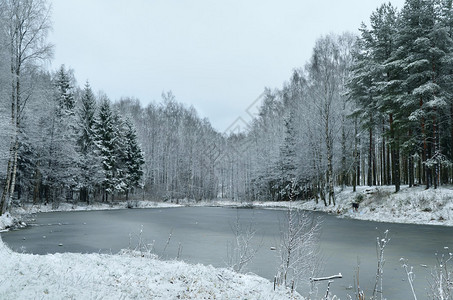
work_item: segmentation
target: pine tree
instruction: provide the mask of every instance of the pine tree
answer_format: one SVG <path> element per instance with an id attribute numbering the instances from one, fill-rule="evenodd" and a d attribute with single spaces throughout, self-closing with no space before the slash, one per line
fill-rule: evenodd
<path id="1" fill-rule="evenodd" d="M 445 107 L 439 111 L 441 115 L 439 119 L 439 133 L 440 137 L 439 146 L 442 152 L 442 157 L 438 160 L 441 164 L 441 178 L 443 183 L 450 183 L 451 179 L 449 174 L 453 174 L 451 170 L 453 159 L 453 87 L 451 74 L 453 74 L 453 0 L 442 0 L 440 1 L 438 16 L 439 14 L 438 27 L 439 37 L 437 40 L 444 43 L 445 55 L 442 60 L 438 79 L 438 83 L 441 88 L 441 94 L 446 103 Z"/>
<path id="2" fill-rule="evenodd" d="M 388 119 L 390 129 L 388 135 L 392 142 L 393 171 L 397 169 L 398 153 L 393 121 L 394 117 L 394 89 L 399 86 L 396 76 L 399 74 L 389 62 L 395 48 L 395 39 L 397 27 L 397 11 L 391 4 L 384 4 L 373 12 L 370 18 L 371 29 L 362 24 L 360 37 L 357 43 L 357 50 L 353 53 L 354 61 L 352 68 L 352 75 L 347 84 L 349 98 L 357 105 L 352 115 L 360 119 L 362 127 L 369 132 L 367 185 L 372 185 L 376 183 L 376 163 L 374 149 L 375 132 L 380 120 Z M 390 177 L 388 173 L 389 167 L 383 166 L 382 170 L 384 183 L 388 183 Z M 398 171 L 394 171 L 393 179 L 397 190 L 399 189 Z M 382 152 L 386 151 L 385 137 L 382 137 Z M 355 167 L 358 168 L 357 151 L 355 151 Z M 385 162 L 385 156 L 383 152 L 381 160 Z"/>
<path id="3" fill-rule="evenodd" d="M 408 0 L 402 11 L 398 39 L 398 50 L 395 54 L 394 61 L 398 63 L 400 69 L 404 71 L 403 83 L 404 89 L 399 96 L 399 112 L 409 121 L 402 124 L 412 131 L 417 133 L 418 137 L 415 141 L 420 149 L 425 176 L 424 180 L 428 189 L 433 184 L 436 188 L 438 183 L 439 165 L 436 157 L 440 155 L 439 140 L 439 109 L 443 108 L 446 103 L 443 98 L 441 89 L 438 83 L 443 59 L 449 50 L 444 39 L 444 30 L 439 26 L 438 15 L 439 17 L 438 7 L 435 0 Z"/>

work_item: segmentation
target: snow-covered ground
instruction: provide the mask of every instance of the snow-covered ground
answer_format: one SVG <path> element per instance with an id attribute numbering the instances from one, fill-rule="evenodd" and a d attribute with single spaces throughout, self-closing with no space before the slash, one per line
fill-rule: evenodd
<path id="1" fill-rule="evenodd" d="M 0 239 L 0 259 L 2 267 L 0 278 L 0 299 L 291 299 L 303 299 L 298 293 L 292 293 L 286 289 L 279 287 L 274 291 L 273 284 L 264 278 L 251 274 L 245 275 L 236 273 L 226 269 L 217 269 L 211 266 L 197 265 L 191 265 L 178 261 L 161 261 L 152 256 L 137 252 L 126 251 L 116 255 L 92 254 L 77 254 L 71 253 L 43 255 L 20 254 L 9 250 Z"/>
<path id="2" fill-rule="evenodd" d="M 346 188 L 342 191 L 337 191 L 336 196 L 336 206 L 325 206 L 322 201 L 297 201 L 292 203 L 268 202 L 252 203 L 256 207 L 287 207 L 290 205 L 300 209 L 322 211 L 335 214 L 342 217 L 382 222 L 422 224 L 453 226 L 453 187 L 449 186 L 436 189 L 426 189 L 420 186 L 412 187 L 403 186 L 398 193 L 394 193 L 394 187 L 390 186 L 384 186 L 382 187 L 358 187 L 356 192 L 352 192 L 352 188 Z M 359 207 L 357 211 L 352 210 L 352 202 L 359 202 Z"/>
<path id="3" fill-rule="evenodd" d="M 19 223 L 19 219 L 16 217 L 10 216 L 12 215 L 8 212 L 1 216 L 0 217 L 0 232 L 1 232 L 7 228 Z"/>

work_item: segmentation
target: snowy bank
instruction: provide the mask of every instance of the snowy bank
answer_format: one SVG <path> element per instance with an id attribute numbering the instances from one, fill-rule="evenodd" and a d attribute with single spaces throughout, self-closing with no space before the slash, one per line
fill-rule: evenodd
<path id="1" fill-rule="evenodd" d="M 312 211 L 319 211 L 337 215 L 341 217 L 381 222 L 436 225 L 453 226 L 453 186 L 443 186 L 437 189 L 426 189 L 422 186 L 413 187 L 403 186 L 399 192 L 395 194 L 393 186 L 381 186 L 377 187 L 359 186 L 356 192 L 352 192 L 352 187 L 347 187 L 343 190 L 337 189 L 335 195 L 336 205 L 325 206 L 321 199 L 316 204 L 315 200 L 286 202 L 285 201 L 275 202 L 270 201 L 256 202 L 240 202 L 229 200 L 217 199 L 209 202 L 189 203 L 185 205 L 194 206 L 205 206 L 251 208 L 282 209 L 286 209 L 290 206 L 297 209 Z M 352 203 L 359 203 L 359 207 L 357 211 L 353 210 Z"/>
<path id="2" fill-rule="evenodd" d="M 217 269 L 211 266 L 193 265 L 178 261 L 163 262 L 148 256 L 143 256 L 128 252 L 116 255 L 94 254 L 78 254 L 70 253 L 46 255 L 45 256 L 15 253 L 5 246 L 0 238 L 0 257 L 2 264 L 2 273 L 0 277 L 0 299 L 156 299 L 303 299 L 299 294 L 292 294 L 289 290 L 277 287 L 274 292 L 273 283 L 256 275 L 245 275 L 236 273 L 226 269 Z"/>
<path id="3" fill-rule="evenodd" d="M 4 230 L 13 226 L 17 221 L 7 212 L 1 216 L 0 217 L 0 232 Z"/>
<path id="4" fill-rule="evenodd" d="M 321 200 L 317 204 L 314 200 L 308 201 L 280 202 L 240 202 L 224 199 L 218 199 L 198 202 L 185 199 L 169 202 L 161 202 L 134 200 L 112 204 L 103 203 L 79 204 L 61 203 L 57 209 L 53 209 L 51 205 L 28 205 L 13 209 L 11 213 L 0 217 L 0 231 L 13 226 L 25 225 L 21 220 L 21 216 L 39 212 L 66 211 L 103 210 L 133 208 L 170 208 L 186 206 L 199 207 L 226 207 L 287 209 L 290 205 L 295 208 L 304 210 L 317 211 L 335 214 L 341 217 L 381 222 L 421 224 L 453 226 L 453 186 L 443 186 L 437 189 L 426 189 L 422 186 L 412 187 L 403 186 L 398 193 L 394 193 L 394 186 L 367 187 L 359 186 L 356 192 L 352 192 L 352 187 L 348 187 L 342 190 L 336 189 L 336 205 L 325 206 Z M 352 210 L 352 203 L 360 203 L 357 211 Z"/>
<path id="5" fill-rule="evenodd" d="M 129 200 L 131 201 L 126 201 L 111 203 L 102 203 L 96 202 L 89 205 L 85 203 L 79 203 L 75 204 L 67 203 L 63 203 L 59 204 L 58 208 L 53 208 L 51 204 L 47 205 L 42 204 L 38 205 L 24 205 L 23 207 L 13 208 L 12 213 L 14 215 L 20 215 L 25 214 L 45 212 L 64 211 L 81 211 L 104 210 L 124 209 L 129 208 L 159 208 L 178 207 L 182 206 L 173 203 L 165 202 L 144 201 L 140 200 Z"/>
<path id="6" fill-rule="evenodd" d="M 138 200 L 132 200 L 127 202 L 105 203 L 95 203 L 88 205 L 84 203 L 73 204 L 69 203 L 62 203 L 56 208 L 52 208 L 52 204 L 46 205 L 42 204 L 38 205 L 27 205 L 12 208 L 11 213 L 8 212 L 1 216 L 0 217 L 0 232 L 10 228 L 25 227 L 26 225 L 26 217 L 31 214 L 47 212 L 68 211 L 82 211 L 105 210 L 111 210 L 131 208 L 162 208 L 181 207 L 181 205 L 165 202 L 144 201 Z"/>
<path id="7" fill-rule="evenodd" d="M 420 186 L 412 187 L 403 186 L 398 193 L 394 193 L 394 186 L 382 186 L 380 187 L 357 187 L 357 191 L 353 192 L 349 187 L 341 191 L 336 190 L 336 205 L 326 206 L 321 200 L 317 203 L 313 200 L 309 201 L 281 202 L 254 202 L 252 206 L 263 208 L 286 208 L 290 205 L 295 208 L 306 210 L 319 211 L 335 214 L 341 217 L 381 222 L 438 225 L 453 226 L 453 187 L 449 186 L 441 187 L 437 189 L 426 189 Z M 359 207 L 357 211 L 353 211 L 352 203 L 359 203 Z"/>

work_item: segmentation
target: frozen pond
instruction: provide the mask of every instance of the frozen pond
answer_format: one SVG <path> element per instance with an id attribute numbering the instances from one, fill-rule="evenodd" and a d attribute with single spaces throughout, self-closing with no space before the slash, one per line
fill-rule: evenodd
<path id="1" fill-rule="evenodd" d="M 276 210 L 190 207 L 182 208 L 144 209 L 77 212 L 61 212 L 36 214 L 34 225 L 20 230 L 2 233 L 2 238 L 12 249 L 29 253 L 42 254 L 60 252 L 91 252 L 114 253 L 129 246 L 130 234 L 135 238 L 143 227 L 143 239 L 150 244 L 154 242 L 155 252 L 168 260 L 177 256 L 178 250 L 182 246 L 182 259 L 187 262 L 209 264 L 224 268 L 227 257 L 227 245 L 234 237 L 231 227 L 235 222 L 237 214 L 243 224 L 247 225 L 249 219 L 253 218 L 257 232 L 256 242 L 262 245 L 256 257 L 248 266 L 247 270 L 272 280 L 278 268 L 278 252 L 270 249 L 279 246 L 279 223 L 284 221 L 285 212 Z M 445 252 L 444 247 L 453 248 L 453 228 L 448 227 L 393 224 L 342 219 L 323 214 L 321 241 L 320 245 L 324 264 L 323 275 L 343 274 L 343 278 L 335 280 L 331 287 L 332 291 L 343 299 L 354 291 L 349 288 L 353 285 L 357 261 L 360 260 L 360 283 L 368 298 L 373 287 L 377 263 L 376 258 L 376 236 L 388 229 L 391 240 L 385 251 L 386 262 L 384 268 L 384 296 L 390 299 L 410 299 L 410 288 L 400 262 L 400 257 L 405 257 L 414 268 L 416 276 L 415 283 L 418 298 L 423 299 L 426 295 L 431 272 L 430 266 L 435 264 L 435 252 Z M 321 294 L 325 292 L 325 283 L 319 284 Z M 167 244 L 171 232 L 171 239 Z"/>

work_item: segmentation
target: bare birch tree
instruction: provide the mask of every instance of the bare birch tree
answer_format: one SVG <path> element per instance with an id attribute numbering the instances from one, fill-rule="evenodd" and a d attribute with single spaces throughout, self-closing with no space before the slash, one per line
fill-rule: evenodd
<path id="1" fill-rule="evenodd" d="M 6 181 L 0 203 L 0 215 L 4 213 L 8 208 L 14 193 L 17 169 L 17 165 L 19 148 L 19 139 L 24 109 L 31 96 L 27 89 L 22 88 L 23 78 L 28 71 L 33 69 L 39 62 L 48 59 L 52 56 L 52 45 L 46 42 L 47 34 L 51 28 L 50 17 L 50 5 L 48 5 L 46 0 L 1 0 L 0 3 L 2 15 L 2 29 L 5 33 L 10 62 L 10 86 L 11 122 L 12 130 L 8 164 L 7 163 Z"/>
<path id="2" fill-rule="evenodd" d="M 310 89 L 311 98 L 316 109 L 316 116 L 318 119 L 319 129 L 323 134 L 325 153 L 327 163 L 325 171 L 325 175 L 327 187 L 328 203 L 335 205 L 334 188 L 334 141 L 337 134 L 336 130 L 339 126 L 340 117 L 338 113 L 341 111 L 340 102 L 340 80 L 339 67 L 341 63 L 341 58 L 336 36 L 330 35 L 318 40 L 314 48 L 311 60 L 307 66 L 311 88 Z"/>

